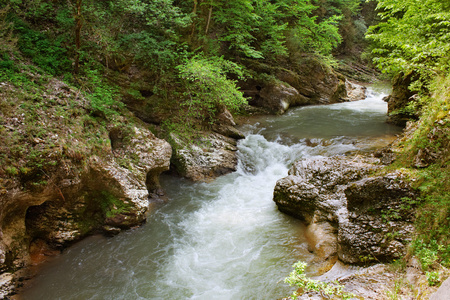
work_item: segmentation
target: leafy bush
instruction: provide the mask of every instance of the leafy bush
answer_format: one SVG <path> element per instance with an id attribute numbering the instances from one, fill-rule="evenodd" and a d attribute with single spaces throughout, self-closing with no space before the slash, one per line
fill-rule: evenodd
<path id="1" fill-rule="evenodd" d="M 19 40 L 18 45 L 19 50 L 25 55 L 31 58 L 34 63 L 48 73 L 54 75 L 60 75 L 66 72 L 70 72 L 72 68 L 72 63 L 68 56 L 67 50 L 60 45 L 64 40 L 58 39 L 53 41 L 48 38 L 47 35 L 38 31 L 31 29 L 30 26 L 20 19 L 16 18 L 15 21 L 15 29 L 18 33 Z"/>
<path id="2" fill-rule="evenodd" d="M 83 87 L 87 95 L 90 102 L 93 114 L 108 118 L 114 115 L 118 114 L 118 110 L 124 106 L 124 104 L 118 100 L 119 95 L 116 88 L 106 82 L 104 82 L 98 70 L 94 69 L 95 70 L 86 70 L 86 78 L 85 82 L 88 83 Z"/>
<path id="3" fill-rule="evenodd" d="M 332 284 L 315 280 L 308 278 L 305 274 L 306 263 L 299 261 L 293 265 L 294 270 L 290 273 L 289 277 L 285 278 L 285 282 L 291 286 L 295 286 L 303 290 L 303 292 L 316 292 L 330 296 L 332 295 L 340 297 L 342 299 L 350 299 L 356 296 L 351 293 L 347 293 L 343 291 L 344 287 L 340 285 L 336 282 Z M 295 300 L 299 295 L 296 291 L 290 296 Z"/>
<path id="4" fill-rule="evenodd" d="M 185 91 L 184 95 L 186 100 L 181 104 L 187 108 L 187 116 L 191 118 L 195 118 L 212 122 L 215 115 L 221 107 L 225 107 L 234 112 L 247 103 L 247 100 L 243 97 L 243 93 L 239 91 L 235 81 L 227 78 L 226 73 L 235 73 L 239 78 L 243 78 L 243 69 L 236 64 L 219 57 L 206 58 L 202 56 L 195 56 L 177 67 Z"/>

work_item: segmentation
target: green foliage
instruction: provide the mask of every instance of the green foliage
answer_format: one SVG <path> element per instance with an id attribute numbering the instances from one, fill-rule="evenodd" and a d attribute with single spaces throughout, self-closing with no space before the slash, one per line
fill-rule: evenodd
<path id="1" fill-rule="evenodd" d="M 19 19 L 15 19 L 14 23 L 15 25 L 15 29 L 18 33 L 19 40 L 18 41 L 18 48 L 23 54 L 31 58 L 34 63 L 48 73 L 54 75 L 60 75 L 71 70 L 72 63 L 68 56 L 67 50 L 61 46 L 62 40 L 58 39 L 52 40 L 45 34 L 38 31 L 34 30 L 27 24 L 23 21 Z"/>
<path id="2" fill-rule="evenodd" d="M 317 24 L 314 19 L 303 19 L 299 25 L 290 32 L 290 39 L 289 43 L 295 45 L 303 52 L 307 52 L 327 55 L 331 53 L 331 50 L 338 45 L 341 40 L 341 38 L 338 32 L 338 21 L 340 20 L 340 16 L 333 16 Z M 291 49 L 294 46 L 290 46 Z"/>
<path id="3" fill-rule="evenodd" d="M 418 71 L 424 75 L 446 70 L 448 66 L 447 60 L 450 48 L 448 41 L 450 34 L 450 5 L 448 1 L 434 0 L 417 1 L 413 0 L 378 0 L 378 9 L 382 22 L 369 28 L 367 38 L 376 43 L 373 51 L 375 64 L 384 72 L 394 74 L 402 71 L 406 72 L 412 70 Z"/>
<path id="4" fill-rule="evenodd" d="M 254 35 L 258 28 L 257 24 L 259 23 L 260 16 L 254 12 L 253 1 L 249 0 L 236 0 L 232 1 L 211 1 L 211 11 L 214 10 L 214 21 L 220 26 L 226 28 L 225 33 L 221 35 L 220 40 L 228 43 L 230 49 L 234 49 L 248 57 L 255 58 L 263 58 L 262 53 L 256 50 L 253 44 L 255 37 Z"/>
<path id="5" fill-rule="evenodd" d="M 104 36 L 110 32 L 110 22 L 111 14 L 118 16 L 122 16 L 115 26 L 118 30 L 116 36 L 110 36 L 107 44 L 109 49 L 114 44 L 114 51 L 108 51 L 107 55 L 111 56 L 111 52 L 117 55 L 113 57 L 109 59 L 115 59 L 123 53 L 130 55 L 137 61 L 151 69 L 153 69 L 160 73 L 172 68 L 177 64 L 180 57 L 185 50 L 180 33 L 184 28 L 190 24 L 190 16 L 182 11 L 179 7 L 173 4 L 173 0 L 142 1 L 140 0 L 122 0 L 111 3 L 109 9 L 103 9 L 109 12 L 108 16 L 104 20 L 105 28 L 100 32 L 99 36 Z M 128 20 L 133 21 L 132 25 L 127 23 Z M 122 14 L 125 10 L 126 14 Z"/>
<path id="6" fill-rule="evenodd" d="M 195 56 L 177 67 L 179 75 L 185 90 L 185 101 L 181 104 L 187 108 L 187 115 L 188 117 L 212 122 L 216 113 L 223 107 L 235 112 L 248 102 L 243 96 L 243 93 L 239 91 L 234 80 L 228 79 L 226 73 L 233 73 L 243 79 L 243 70 L 236 64 L 221 57 L 216 57 L 206 58 L 202 56 Z"/>
<path id="7" fill-rule="evenodd" d="M 445 255 L 446 247 L 440 244 L 436 240 L 432 240 L 428 243 L 421 240 L 415 240 L 412 246 L 414 251 L 418 256 L 422 267 L 424 271 L 427 271 L 437 263 L 439 262 L 441 255 Z"/>
<path id="8" fill-rule="evenodd" d="M 220 49 L 221 53 L 226 53 L 244 57 L 259 59 L 275 59 L 280 56 L 287 56 L 291 50 L 295 52 L 301 52 L 327 54 L 339 43 L 340 39 L 338 32 L 338 21 L 340 17 L 333 15 L 319 20 L 314 14 L 315 6 L 308 0 L 277 0 L 273 1 L 261 0 L 256 1 L 246 0 L 235 0 L 231 1 L 216 0 L 212 1 L 199 2 L 201 11 L 193 16 L 194 32 L 198 32 L 198 39 L 203 41 L 209 48 Z M 209 45 L 212 41 L 210 32 L 214 33 L 214 39 L 222 43 L 216 47 Z M 291 45 L 295 41 L 295 45 L 289 48 L 287 44 L 290 38 Z"/>
<path id="9" fill-rule="evenodd" d="M 119 214 L 128 212 L 131 208 L 125 202 L 114 196 L 111 192 L 107 191 L 101 191 L 99 195 L 97 196 L 99 200 L 100 207 L 102 210 L 106 218 L 112 218 L 118 215 Z"/>
<path id="10" fill-rule="evenodd" d="M 110 118 L 113 116 L 118 114 L 118 110 L 124 107 L 124 104 L 118 100 L 118 94 L 117 89 L 108 83 L 104 81 L 99 73 L 99 71 L 94 69 L 95 70 L 87 70 L 84 89 L 86 90 L 91 106 L 94 115 L 97 115 L 103 117 Z"/>
<path id="11" fill-rule="evenodd" d="M 16 167 L 12 166 L 7 166 L 5 170 L 8 175 L 12 176 L 16 176 L 19 174 L 19 170 Z"/>
<path id="12" fill-rule="evenodd" d="M 429 286 L 434 286 L 440 283 L 440 276 L 439 272 L 435 271 L 431 272 L 426 272 L 426 276 Z"/>
<path id="13" fill-rule="evenodd" d="M 285 282 L 292 286 L 302 289 L 303 292 L 316 292 L 330 296 L 332 295 L 340 297 L 342 299 L 350 299 L 356 296 L 352 293 L 348 293 L 343 291 L 344 287 L 340 285 L 336 282 L 332 284 L 315 280 L 308 278 L 305 274 L 306 263 L 299 261 L 293 265 L 294 270 L 290 273 L 289 277 L 285 278 Z M 298 292 L 295 292 L 290 296 L 295 300 L 299 294 Z"/>
<path id="14" fill-rule="evenodd" d="M 11 74 L 16 70 L 16 67 L 14 61 L 10 59 L 9 55 L 5 54 L 1 55 L 0 56 L 0 72 L 3 72 Z"/>

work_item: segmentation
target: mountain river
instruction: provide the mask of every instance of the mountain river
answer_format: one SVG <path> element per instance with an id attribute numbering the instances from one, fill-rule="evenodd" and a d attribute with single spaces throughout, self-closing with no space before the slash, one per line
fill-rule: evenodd
<path id="1" fill-rule="evenodd" d="M 382 100 L 384 92 L 370 87 L 365 100 L 324 106 L 313 106 L 294 108 L 282 116 L 270 116 L 252 118 L 240 128 L 247 136 L 239 142 L 239 164 L 236 172 L 221 177 L 210 183 L 196 183 L 163 174 L 161 182 L 170 200 L 167 204 L 158 205 L 150 215 L 147 223 L 141 227 L 124 232 L 112 238 L 93 236 L 82 241 L 67 249 L 64 253 L 43 266 L 28 288 L 22 292 L 20 299 L 33 300 L 74 299 L 279 299 L 290 294 L 294 290 L 282 281 L 291 272 L 293 263 L 300 260 L 310 263 L 309 274 L 314 274 L 314 255 L 308 251 L 301 222 L 279 212 L 272 199 L 274 186 L 277 180 L 287 175 L 289 167 L 295 160 L 315 156 L 328 156 L 353 152 L 363 152 L 386 146 L 401 129 L 385 123 L 387 106 Z"/>

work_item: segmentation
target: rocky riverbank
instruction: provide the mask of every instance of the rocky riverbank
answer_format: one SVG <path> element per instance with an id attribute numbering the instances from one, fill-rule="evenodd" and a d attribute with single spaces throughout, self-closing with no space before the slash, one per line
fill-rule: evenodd
<path id="1" fill-rule="evenodd" d="M 375 154 L 383 158 L 352 156 L 340 156 L 318 159 L 306 159 L 298 161 L 291 168 L 288 176 L 279 180 L 274 191 L 274 200 L 281 211 L 305 221 L 310 251 L 316 254 L 316 280 L 328 282 L 337 281 L 344 286 L 344 291 L 355 295 L 356 299 L 418 299 L 441 299 L 443 291 L 436 292 L 437 287 L 429 284 L 429 274 L 424 271 L 423 266 L 408 250 L 415 230 L 414 225 L 416 209 L 420 202 L 419 192 L 411 186 L 411 179 L 400 171 L 389 172 L 385 170 L 383 150 Z M 329 299 L 320 293 L 308 291 L 297 299 Z M 448 270 L 441 266 L 439 272 L 448 277 Z"/>
<path id="2" fill-rule="evenodd" d="M 279 180 L 274 191 L 274 199 L 280 211 L 287 213 L 303 220 L 307 225 L 307 233 L 310 238 L 312 250 L 325 261 L 329 261 L 330 268 L 338 258 L 343 262 L 351 264 L 364 264 L 370 262 L 385 262 L 400 258 L 406 254 L 406 247 L 411 240 L 411 235 L 413 231 L 414 210 L 416 203 L 416 194 L 400 172 L 384 174 L 376 176 L 372 174 L 381 168 L 379 159 L 357 157 L 337 157 L 318 159 L 307 159 L 296 162 L 289 172 L 289 176 Z"/>
<path id="3" fill-rule="evenodd" d="M 90 102 L 77 90 L 60 81 L 53 79 L 43 79 L 38 75 L 29 74 L 33 80 L 42 80 L 43 86 L 35 92 L 46 101 L 33 100 L 26 91 L 19 91 L 12 85 L 6 83 L 1 86 L 1 95 L 9 105 L 2 108 L 3 116 L 1 129 L 4 136 L 1 151 L 9 157 L 4 163 L 9 167 L 2 169 L 0 201 L 0 270 L 3 275 L 2 285 L 3 297 L 11 293 L 23 273 L 16 272 L 31 264 L 33 259 L 58 252 L 75 242 L 93 233 L 116 234 L 122 230 L 141 225 L 149 215 L 152 201 L 164 201 L 164 194 L 159 185 L 159 175 L 169 169 L 184 177 L 197 181 L 208 181 L 218 176 L 234 171 L 237 165 L 236 142 L 243 136 L 235 127 L 233 116 L 225 109 L 219 112 L 209 131 L 199 132 L 197 141 L 188 142 L 173 132 L 167 140 L 172 144 L 152 134 L 146 121 L 160 119 L 159 115 L 153 116 L 147 106 L 128 99 L 125 103 L 128 107 L 120 109 L 121 113 L 117 114 L 107 109 L 93 109 Z M 308 80 L 309 89 L 299 83 L 306 80 L 306 71 L 300 74 L 288 69 L 278 68 L 276 74 L 280 80 L 255 82 L 256 93 L 250 102 L 261 108 L 266 113 L 284 113 L 289 106 L 357 100 L 364 96 L 364 88 L 349 82 L 342 76 L 312 60 L 307 65 L 315 75 Z M 290 93 L 303 96 L 309 99 L 305 102 L 291 101 Z"/>

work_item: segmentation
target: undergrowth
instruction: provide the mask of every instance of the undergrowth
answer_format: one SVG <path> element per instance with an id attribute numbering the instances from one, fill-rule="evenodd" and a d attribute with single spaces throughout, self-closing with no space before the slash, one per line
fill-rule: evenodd
<path id="1" fill-rule="evenodd" d="M 413 176 L 412 186 L 419 192 L 421 205 L 417 209 L 415 225 L 416 229 L 416 235 L 411 245 L 412 253 L 417 256 L 427 277 L 430 286 L 437 285 L 442 281 L 442 268 L 450 268 L 450 245 L 449 241 L 450 223 L 450 109 L 450 95 L 448 91 L 450 87 L 450 76 L 443 78 L 438 78 L 430 87 L 431 93 L 422 97 L 420 102 L 423 104 L 420 112 L 420 118 L 415 125 L 414 132 L 407 133 L 400 145 L 400 154 L 393 168 L 408 170 Z"/>
<path id="2" fill-rule="evenodd" d="M 44 70 L 17 54 L 13 57 L 5 52 L 0 58 L 0 97 L 4 100 L 0 101 L 0 174 L 1 180 L 0 189 L 4 188 L 8 179 L 17 179 L 24 184 L 26 188 L 34 188 L 47 185 L 51 174 L 64 164 L 64 160 L 70 160 L 81 167 L 84 161 L 92 155 L 104 155 L 110 151 L 110 142 L 107 128 L 132 122 L 132 118 L 124 119 L 125 111 L 116 87 L 105 81 L 97 69 L 86 69 L 84 74 L 79 75 L 84 77 L 82 87 L 73 82 L 58 80 Z"/>

